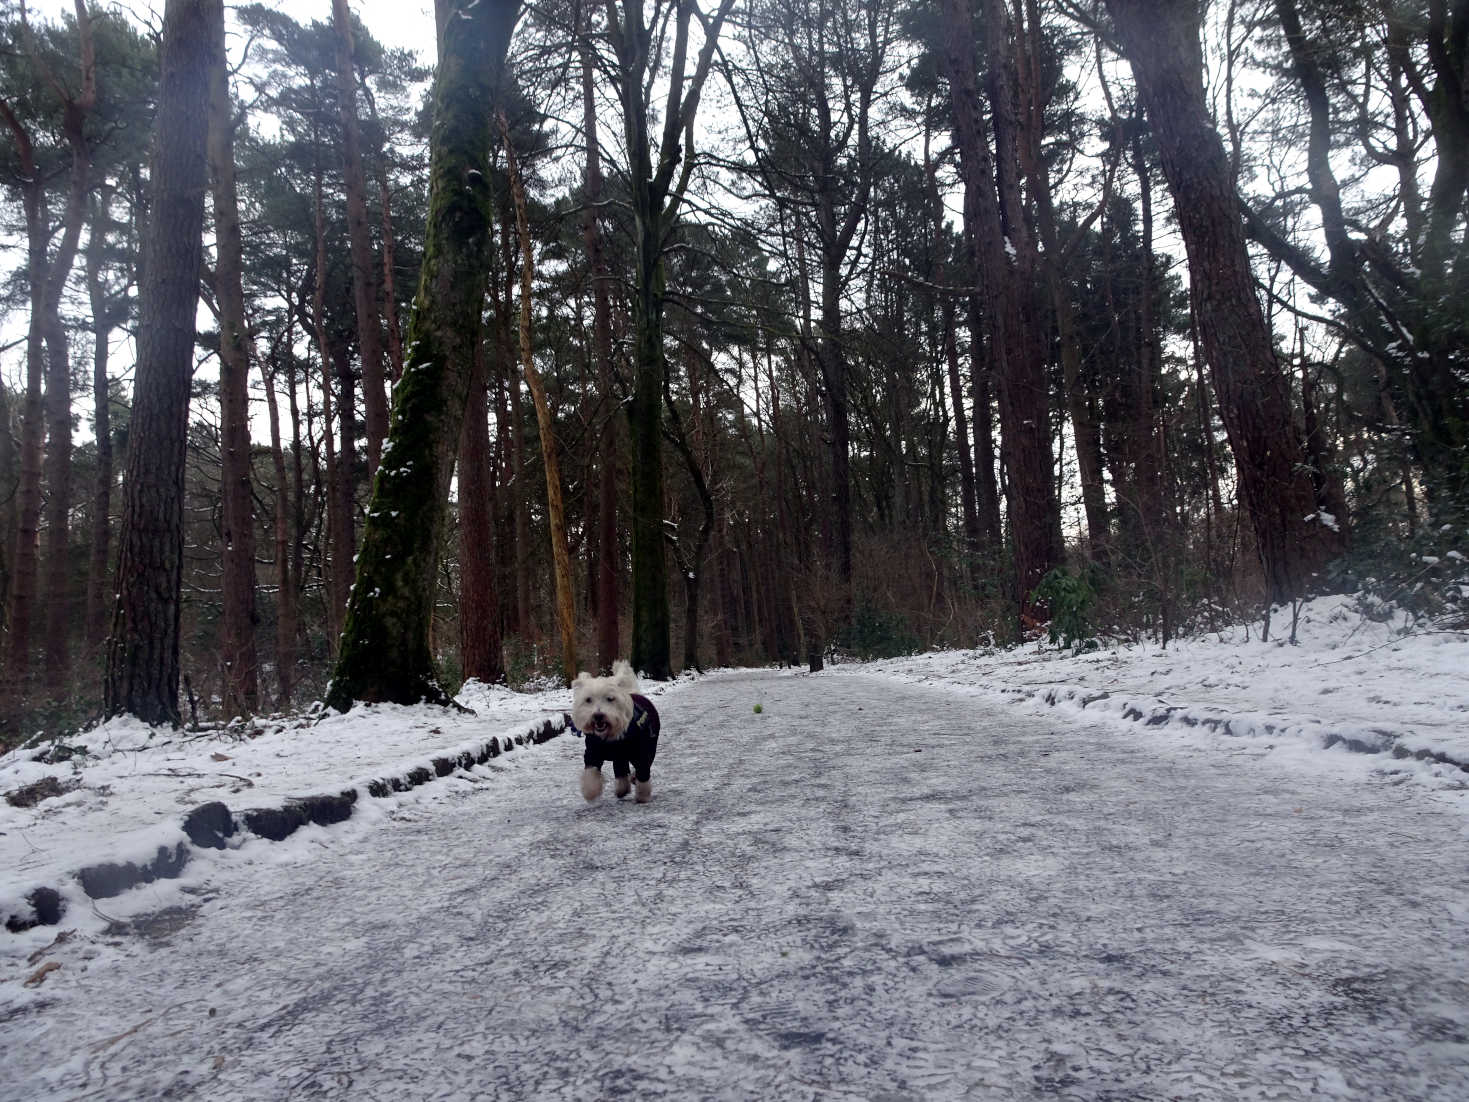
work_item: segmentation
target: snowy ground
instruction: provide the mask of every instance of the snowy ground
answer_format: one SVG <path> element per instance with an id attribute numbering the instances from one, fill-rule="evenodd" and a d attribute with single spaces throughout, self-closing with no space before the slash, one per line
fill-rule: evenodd
<path id="1" fill-rule="evenodd" d="M 581 743 L 566 735 L 381 799 L 366 786 L 560 714 L 563 696 L 472 692 L 476 716 L 382 707 L 241 740 L 196 740 L 119 723 L 66 743 L 92 752 L 48 767 L 22 753 L 0 760 L 0 794 L 51 776 L 68 792 L 23 809 L 0 803 L 0 920 L 29 913 L 28 892 L 52 885 L 67 905 L 60 924 L 0 934 L 0 1098 L 596 1098 L 631 1092 L 669 1098 L 1461 1099 L 1469 1095 L 1469 774 L 1453 762 L 1469 762 L 1469 640 L 1454 633 L 1402 637 L 1324 600 L 1308 607 L 1296 648 L 1235 636 L 1063 658 L 1036 646 L 1006 653 L 955 652 L 806 673 L 737 670 L 654 688 L 665 721 L 652 805 L 582 804 L 574 789 Z M 95 861 L 139 861 L 180 840 L 183 813 L 213 799 L 236 811 L 347 788 L 361 791 L 347 823 L 301 829 L 282 843 L 240 833 L 222 850 L 193 850 L 181 874 L 101 900 L 87 899 L 75 873 Z"/>

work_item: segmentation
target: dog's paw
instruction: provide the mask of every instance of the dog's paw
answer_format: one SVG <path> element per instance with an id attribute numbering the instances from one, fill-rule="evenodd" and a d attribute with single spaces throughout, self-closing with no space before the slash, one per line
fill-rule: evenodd
<path id="1" fill-rule="evenodd" d="M 582 771 L 580 786 L 581 793 L 586 801 L 591 802 L 597 800 L 603 792 L 603 778 L 601 770 L 588 767 Z"/>
<path id="2" fill-rule="evenodd" d="M 652 787 L 650 779 L 649 781 L 636 781 L 636 788 L 635 801 L 641 804 L 649 802 L 652 795 Z"/>
<path id="3" fill-rule="evenodd" d="M 629 776 L 620 776 L 615 779 L 614 790 L 614 794 L 618 799 L 622 799 L 627 796 L 632 786 L 632 778 Z"/>

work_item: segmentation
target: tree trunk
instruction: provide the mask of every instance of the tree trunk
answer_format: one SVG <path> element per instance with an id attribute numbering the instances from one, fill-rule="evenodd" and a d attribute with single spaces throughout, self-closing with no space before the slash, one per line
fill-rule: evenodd
<path id="1" fill-rule="evenodd" d="M 335 426 L 331 382 L 333 355 L 325 314 L 327 271 L 328 266 L 322 168 L 317 164 L 313 177 L 313 205 L 315 252 L 311 323 L 320 371 L 323 421 L 322 444 L 324 454 L 326 497 L 326 549 L 321 561 L 323 599 L 328 647 L 335 654 L 339 645 L 345 610 L 345 594 L 350 588 L 350 581 L 339 581 L 339 574 L 349 568 L 350 559 L 337 544 L 340 530 L 338 484 L 340 475 L 334 436 Z M 308 384 L 308 432 L 310 436 L 310 389 Z M 319 494 L 323 479 L 313 479 Z"/>
<path id="2" fill-rule="evenodd" d="M 974 461 L 970 443 L 969 422 L 960 371 L 957 334 L 956 307 L 952 297 L 944 294 L 940 307 L 941 341 L 946 370 L 945 374 L 954 420 L 954 433 L 960 467 L 961 512 L 964 537 L 964 568 L 967 575 L 981 542 L 977 505 Z M 930 132 L 925 127 L 924 164 L 929 203 L 932 213 L 933 252 L 936 259 L 931 275 L 934 284 L 941 286 L 947 281 L 947 267 L 944 261 L 946 234 L 943 205 L 937 182 L 936 167 L 929 155 Z"/>
<path id="3" fill-rule="evenodd" d="M 44 412 L 45 346 L 44 326 L 47 261 L 47 217 L 42 182 L 30 150 L 30 139 L 17 127 L 16 134 L 21 153 L 22 170 L 27 178 L 22 195 L 28 237 L 28 274 L 31 314 L 27 341 L 26 386 L 21 405 L 21 431 L 19 453 L 19 477 L 16 494 L 17 529 L 9 609 L 6 671 L 10 689 L 19 694 L 27 690 L 31 671 L 33 622 L 39 591 L 39 537 L 41 513 L 45 423 Z"/>
<path id="4" fill-rule="evenodd" d="M 599 423 L 598 448 L 596 567 L 597 652 L 599 669 L 606 674 L 620 654 L 618 594 L 619 556 L 617 517 L 617 478 L 618 444 L 613 385 L 610 276 L 598 205 L 602 199 L 604 181 L 601 165 L 593 80 L 594 58 L 583 29 L 579 47 L 582 65 L 583 120 L 586 157 L 583 231 L 593 295 L 592 350 L 600 399 L 596 410 Z"/>
<path id="5" fill-rule="evenodd" d="M 297 593 L 297 574 L 293 571 L 291 554 L 293 533 L 300 531 L 292 524 L 291 495 L 283 448 L 275 368 L 267 363 L 262 363 L 262 375 L 267 405 L 272 463 L 275 479 L 274 508 L 274 555 L 277 590 L 277 632 L 276 636 L 277 710 L 290 709 L 293 687 L 299 612 Z M 287 320 L 286 338 L 279 353 L 290 359 L 294 326 Z"/>
<path id="6" fill-rule="evenodd" d="M 455 34 L 443 33 L 435 78 L 429 217 L 420 282 L 410 321 L 405 373 L 396 390 L 388 442 L 368 512 L 347 621 L 326 703 L 343 712 L 355 701 L 448 702 L 439 683 L 430 644 L 439 544 L 480 332 L 488 269 L 490 190 L 487 179 L 494 95 L 519 6 L 518 0 L 441 0 L 442 27 L 454 26 Z"/>
<path id="7" fill-rule="evenodd" d="M 362 159 L 360 129 L 356 104 L 352 30 L 348 0 L 333 0 L 333 17 L 336 34 L 335 70 L 342 135 L 343 178 L 347 199 L 347 219 L 359 352 L 361 360 L 369 481 L 376 475 L 389 418 L 384 383 L 383 344 L 375 274 L 376 265 L 369 231 L 366 198 L 366 178 Z"/>
<path id="8" fill-rule="evenodd" d="M 335 479 L 328 485 L 333 507 L 329 510 L 332 565 L 332 604 L 344 618 L 354 582 L 356 554 L 355 513 L 358 462 L 355 447 L 356 433 L 354 375 L 345 334 L 339 332 L 330 333 L 332 362 L 337 381 L 338 444 L 336 450 Z M 327 436 L 332 431 L 328 423 Z"/>
<path id="9" fill-rule="evenodd" d="M 634 284 L 634 392 L 628 408 L 633 451 L 632 490 L 633 666 L 654 681 L 671 678 L 670 616 L 663 525 L 664 516 L 661 417 L 666 366 L 662 331 L 666 273 L 663 255 L 686 193 L 694 160 L 681 141 L 693 132 L 693 122 L 722 26 L 735 0 L 723 0 L 712 18 L 703 19 L 705 38 L 692 74 L 688 72 L 688 32 L 694 4 L 679 1 L 669 13 L 675 21 L 662 136 L 654 150 L 645 81 L 655 38 L 661 43 L 668 29 L 645 26 L 642 0 L 606 0 L 609 34 L 619 61 L 614 77 L 622 109 L 633 214 Z"/>
<path id="10" fill-rule="evenodd" d="M 86 259 L 86 279 L 93 324 L 93 371 L 94 435 L 97 457 L 93 494 L 89 568 L 84 621 L 86 637 L 92 644 L 100 644 L 104 636 L 109 589 L 110 547 L 110 515 L 114 465 L 110 416 L 110 382 L 108 374 L 110 342 L 115 306 L 109 302 L 101 278 L 101 273 L 107 238 L 111 190 L 104 187 L 94 203 Z"/>
<path id="11" fill-rule="evenodd" d="M 956 133 L 965 183 L 965 220 L 976 258 L 991 362 L 998 385 L 1003 457 L 1008 477 L 1006 499 L 1015 559 L 1015 607 L 1019 615 L 1029 610 L 1031 595 L 1043 576 L 1063 558 L 1058 505 L 1052 480 L 1048 386 L 1035 283 L 1036 252 L 1021 209 L 1013 58 L 1005 53 L 1008 27 L 1002 4 L 986 0 L 986 28 L 989 41 L 991 98 L 995 119 L 996 154 L 991 157 L 980 105 L 972 15 L 966 0 L 944 0 L 951 28 L 944 59 L 953 101 Z"/>
<path id="12" fill-rule="evenodd" d="M 565 520 L 565 511 L 554 426 L 544 385 L 535 364 L 532 345 L 533 246 L 528 225 L 525 197 L 508 123 L 502 111 L 498 118 L 504 144 L 522 255 L 519 324 L 521 366 L 534 403 L 539 431 L 546 489 L 555 588 L 556 618 L 562 646 L 562 666 L 564 682 L 568 687 L 578 674 L 577 663 L 573 584 Z"/>
<path id="13" fill-rule="evenodd" d="M 255 632 L 257 626 L 254 519 L 249 414 L 250 339 L 245 314 L 242 243 L 235 174 L 233 138 L 233 108 L 229 88 L 223 4 L 210 7 L 214 39 L 209 106 L 209 148 L 216 248 L 215 291 L 219 308 L 222 496 L 222 606 L 221 645 L 227 715 L 251 716 L 259 711 L 258 665 Z"/>
<path id="14" fill-rule="evenodd" d="M 475 679 L 488 684 L 504 683 L 505 676 L 494 550 L 493 484 L 488 426 L 487 375 L 488 342 L 481 340 L 476 354 L 475 375 L 469 390 L 458 462 L 460 576 L 459 638 L 462 673 L 465 679 Z"/>
<path id="15" fill-rule="evenodd" d="M 209 80 L 214 48 L 211 14 L 221 0 L 168 0 L 164 16 L 157 146 L 151 175 L 150 220 L 144 243 L 137 364 L 120 537 L 117 603 L 109 645 L 105 689 L 105 715 L 132 714 L 147 723 L 178 725 L 179 642 L 183 545 L 183 500 L 188 408 L 202 252 L 205 192 L 208 185 L 207 151 Z"/>
<path id="16" fill-rule="evenodd" d="M 1240 492 L 1255 531 L 1269 600 L 1279 602 L 1307 593 L 1326 562 L 1344 548 L 1341 535 L 1320 522 L 1300 432 L 1292 414 L 1288 384 L 1278 364 L 1269 327 L 1256 296 L 1234 180 L 1225 146 L 1209 119 L 1205 97 L 1198 5 L 1191 0 L 1106 0 L 1153 127 L 1188 257 L 1201 341 L 1235 459 Z"/>

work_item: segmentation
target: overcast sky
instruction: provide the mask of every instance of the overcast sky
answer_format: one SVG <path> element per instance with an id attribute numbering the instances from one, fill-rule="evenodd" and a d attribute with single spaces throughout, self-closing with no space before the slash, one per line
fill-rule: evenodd
<path id="1" fill-rule="evenodd" d="M 405 47 L 415 50 L 427 64 L 435 60 L 433 0 L 351 0 L 351 7 L 379 40 L 388 45 Z M 275 0 L 274 7 L 303 22 L 314 20 L 329 22 L 332 17 L 332 0 Z M 47 20 L 59 19 L 62 13 L 73 11 L 73 0 L 31 0 L 29 7 L 33 18 Z M 156 25 L 160 24 L 164 5 L 163 0 L 145 0 L 145 2 L 123 3 L 117 5 Z M 225 0 L 229 7 L 235 6 L 234 0 Z M 108 6 L 109 0 L 102 0 L 101 6 Z"/>

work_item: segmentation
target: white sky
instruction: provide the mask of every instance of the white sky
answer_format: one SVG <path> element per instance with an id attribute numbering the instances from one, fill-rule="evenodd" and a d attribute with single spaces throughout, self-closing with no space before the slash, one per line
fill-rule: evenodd
<path id="1" fill-rule="evenodd" d="M 415 49 L 424 61 L 433 61 L 435 45 L 433 3 L 420 0 L 361 0 L 350 5 L 376 37 L 385 44 Z M 329 22 L 332 17 L 332 0 L 278 0 L 273 6 L 303 23 L 314 20 Z M 27 6 L 36 20 L 52 20 L 73 9 L 72 0 L 34 0 Z M 121 5 L 138 19 L 156 26 L 160 24 L 164 6 L 162 0 L 153 0 L 146 4 Z"/>

